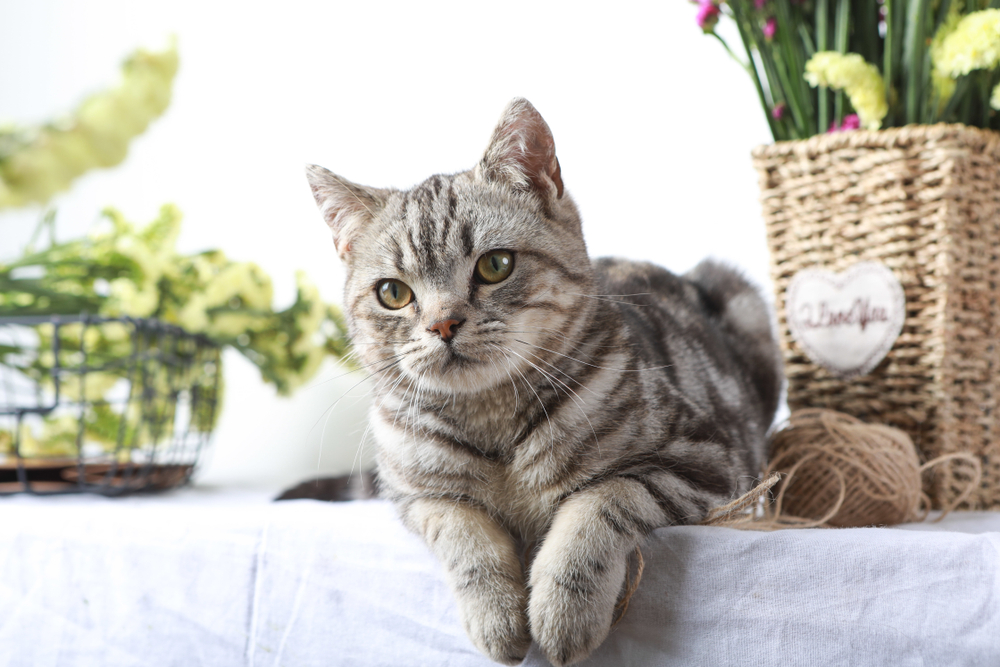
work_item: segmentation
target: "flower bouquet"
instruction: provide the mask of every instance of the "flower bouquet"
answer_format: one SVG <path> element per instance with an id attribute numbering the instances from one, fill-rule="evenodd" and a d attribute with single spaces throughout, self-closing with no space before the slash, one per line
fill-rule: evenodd
<path id="1" fill-rule="evenodd" d="M 1000 270 L 1000 148 L 1000 86 L 1000 4 L 954 0 L 699 0 L 698 24 L 720 42 L 750 75 L 776 142 L 753 150 L 771 259 L 790 409 L 829 408 L 906 430 L 926 459 L 954 453 L 972 453 L 980 459 L 984 476 L 965 507 L 1000 507 L 1000 347 L 995 344 L 1000 328 L 1000 304 L 994 295 Z M 850 277 L 860 262 L 876 263 L 899 283 L 901 330 L 878 340 L 844 325 L 826 348 L 790 326 L 789 290 L 795 276 L 820 276 L 833 287 L 821 305 L 849 309 L 860 290 Z M 948 505 L 976 478 L 972 467 L 958 463 L 934 473 L 925 490 L 937 507 Z M 864 368 L 845 375 L 829 359 L 848 342 L 868 356 Z M 731 19 L 743 48 L 738 56 L 716 30 L 722 18 Z"/>
<path id="2" fill-rule="evenodd" d="M 697 22 L 703 31 L 718 40 L 751 77 L 775 140 L 802 139 L 821 133 L 862 128 L 873 130 L 910 124 L 957 123 L 1000 130 L 1000 71 L 1000 10 L 996 2 L 949 0 L 698 0 Z M 731 18 L 740 38 L 742 55 L 736 54 L 716 29 L 721 17 Z"/>

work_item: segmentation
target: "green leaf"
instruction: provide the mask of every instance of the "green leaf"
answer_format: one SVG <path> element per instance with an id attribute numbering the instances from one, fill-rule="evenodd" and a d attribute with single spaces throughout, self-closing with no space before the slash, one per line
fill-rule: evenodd
<path id="1" fill-rule="evenodd" d="M 921 107 L 926 91 L 929 75 L 926 70 L 927 24 L 929 0 L 911 0 L 908 8 L 902 67 L 906 93 L 904 122 L 909 123 L 921 122 Z"/>

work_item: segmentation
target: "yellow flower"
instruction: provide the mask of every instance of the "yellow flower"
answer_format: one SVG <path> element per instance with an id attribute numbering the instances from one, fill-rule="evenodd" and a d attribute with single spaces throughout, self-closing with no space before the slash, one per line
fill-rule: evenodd
<path id="1" fill-rule="evenodd" d="M 230 312 L 222 311 L 215 314 L 205 332 L 211 337 L 235 338 L 248 331 L 254 331 L 266 327 L 268 319 L 242 311 L 234 311 Z"/>
<path id="2" fill-rule="evenodd" d="M 89 402 L 104 400 L 107 394 L 120 379 L 117 375 L 94 371 L 90 371 L 78 377 L 67 377 L 60 384 L 62 394 L 67 398 L 73 401 L 85 400 Z M 83 380 L 83 386 L 81 392 L 81 376 Z M 46 385 L 52 384 L 46 381 Z"/>
<path id="3" fill-rule="evenodd" d="M 991 107 L 995 109 L 1000 110 L 1000 83 L 993 89 L 990 102 Z"/>
<path id="4" fill-rule="evenodd" d="M 193 295 L 177 315 L 177 323 L 186 330 L 193 333 L 199 333 L 206 330 L 209 324 L 205 299 L 203 295 Z"/>
<path id="5" fill-rule="evenodd" d="M 73 116 L 60 123 L 47 125 L 24 135 L 28 137 L 0 162 L 0 208 L 47 202 L 57 192 L 67 189 L 73 180 L 92 168 L 114 166 L 124 159 L 130 141 L 145 130 L 151 121 L 160 116 L 169 104 L 173 80 L 178 67 L 177 46 L 160 53 L 152 53 L 141 50 L 132 55 L 123 66 L 123 82 L 118 88 L 95 95 L 83 102 Z"/>
<path id="6" fill-rule="evenodd" d="M 932 48 L 931 55 L 936 69 L 953 78 L 968 74 L 975 69 L 994 69 L 1000 62 L 1000 9 L 988 9 L 982 11 L 970 13 L 960 20 L 952 31 L 943 38 L 937 49 Z"/>
<path id="7" fill-rule="evenodd" d="M 160 306 L 160 292 L 159 285 L 164 276 L 175 277 L 178 271 L 174 246 L 180 229 L 181 214 L 174 205 L 168 204 L 161 207 L 159 217 L 137 233 L 118 211 L 109 208 L 103 212 L 105 217 L 112 224 L 113 230 L 110 234 L 99 233 L 91 236 L 93 256 L 99 261 L 108 254 L 116 253 L 130 260 L 138 269 L 141 276 L 135 280 L 125 276 L 109 282 L 109 300 L 101 307 L 101 314 L 111 316 L 129 315 L 135 317 L 147 317 L 157 312 Z"/>
<path id="8" fill-rule="evenodd" d="M 77 440 L 79 429 L 79 419 L 69 415 L 64 415 L 56 418 L 46 418 L 43 423 L 41 434 L 37 439 L 28 427 L 21 431 L 21 438 L 19 453 L 26 458 L 57 457 L 72 457 L 78 455 Z"/>
<path id="9" fill-rule="evenodd" d="M 205 291 L 205 300 L 206 308 L 214 308 L 228 304 L 235 298 L 239 298 L 244 308 L 259 310 L 269 310 L 272 301 L 273 290 L 270 278 L 260 267 L 253 263 L 246 262 L 229 264 L 209 284 Z"/>
<path id="10" fill-rule="evenodd" d="M 109 282 L 109 300 L 102 309 L 102 314 L 113 316 L 127 315 L 134 317 L 147 317 L 157 310 L 159 302 L 159 295 L 155 282 L 149 282 L 144 280 L 141 288 L 128 278 L 120 278 Z"/>
<path id="11" fill-rule="evenodd" d="M 301 387 L 313 377 L 326 357 L 325 351 L 320 347 L 312 346 L 307 352 L 302 362 L 302 367 L 296 372 L 288 374 L 286 378 L 287 386 L 284 393 L 289 395 L 295 390 Z"/>
<path id="12" fill-rule="evenodd" d="M 158 257 L 171 259 L 176 256 L 175 249 L 176 241 L 180 233 L 183 216 L 177 205 L 167 203 L 161 206 L 158 217 L 138 233 L 138 238 L 154 251 Z"/>
<path id="13" fill-rule="evenodd" d="M 805 78 L 812 87 L 823 86 L 836 90 L 844 90 L 858 115 L 862 126 L 868 129 L 879 129 L 882 120 L 888 111 L 888 107 L 885 97 L 885 86 L 877 67 L 868 63 L 858 54 L 843 54 L 828 51 L 816 53 L 806 64 Z"/>
<path id="14" fill-rule="evenodd" d="M 130 327 L 118 322 L 108 322 L 101 325 L 100 330 L 101 337 L 107 342 L 111 344 L 120 343 L 131 342 L 132 332 Z"/>
<path id="15" fill-rule="evenodd" d="M 938 64 L 942 57 L 945 40 L 954 33 L 962 17 L 961 13 L 962 5 L 961 0 L 955 0 L 950 4 L 947 17 L 935 34 L 929 49 L 931 60 L 934 65 L 931 74 L 932 84 L 938 100 L 938 113 L 942 112 L 955 91 L 956 81 L 944 70 Z"/>
<path id="16" fill-rule="evenodd" d="M 0 457 L 14 454 L 13 447 L 14 439 L 13 434 L 9 431 L 0 430 Z"/>
<path id="17" fill-rule="evenodd" d="M 932 84 L 938 97 L 938 113 L 941 113 L 948 102 L 954 94 L 956 87 L 956 80 L 936 68 L 931 73 Z"/>
<path id="18" fill-rule="evenodd" d="M 313 349 L 317 347 L 314 338 L 326 316 L 326 307 L 321 300 L 318 290 L 315 285 L 309 280 L 304 272 L 298 271 L 295 276 L 299 294 L 298 299 L 309 304 L 309 310 L 301 314 L 296 320 L 296 324 L 301 333 L 292 347 L 292 352 L 297 355 L 306 354 L 312 354 Z"/>

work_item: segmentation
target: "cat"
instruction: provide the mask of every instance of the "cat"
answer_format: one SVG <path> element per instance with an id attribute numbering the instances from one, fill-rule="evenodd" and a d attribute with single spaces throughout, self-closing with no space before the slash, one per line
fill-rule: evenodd
<path id="1" fill-rule="evenodd" d="M 767 307 L 756 289 L 731 268 L 707 260 L 682 277 L 650 263 L 588 258 L 577 207 L 565 190 L 550 128 L 529 101 L 517 98 L 506 107 L 480 162 L 468 172 L 433 176 L 407 191 L 358 186 L 318 166 L 307 167 L 308 181 L 347 273 L 343 302 L 355 351 L 376 379 L 370 425 L 376 441 L 380 494 L 393 500 L 406 527 L 421 535 L 444 568 L 469 639 L 493 661 L 514 665 L 523 660 L 533 639 L 557 667 L 583 660 L 607 637 L 626 574 L 628 557 L 656 527 L 700 522 L 708 511 L 750 488 L 765 459 L 766 434 L 776 412 L 783 373 Z M 518 558 L 523 546 L 539 544 L 528 567 Z"/>

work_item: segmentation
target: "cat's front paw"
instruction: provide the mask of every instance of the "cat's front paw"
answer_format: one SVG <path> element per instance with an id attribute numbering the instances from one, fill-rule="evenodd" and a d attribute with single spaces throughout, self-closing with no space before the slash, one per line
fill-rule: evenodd
<path id="1" fill-rule="evenodd" d="M 532 584 L 528 612 L 532 635 L 550 662 L 557 667 L 573 664 L 585 658 L 604 641 L 610 631 L 617 595 L 625 569 L 617 563 L 559 564 L 555 567 L 539 567 L 537 561 L 531 577 Z"/>
<path id="2" fill-rule="evenodd" d="M 531 641 L 525 607 L 526 597 L 523 588 L 513 587 L 508 590 L 495 590 L 492 595 L 484 596 L 476 601 L 468 600 L 460 604 L 460 612 L 465 629 L 470 639 L 477 648 L 491 659 L 502 664 L 516 665 L 523 661 L 528 651 Z"/>

